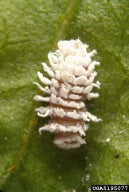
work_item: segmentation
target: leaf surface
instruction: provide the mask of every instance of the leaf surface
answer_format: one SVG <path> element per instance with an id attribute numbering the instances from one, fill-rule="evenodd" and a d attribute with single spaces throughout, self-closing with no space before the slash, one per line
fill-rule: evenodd
<path id="1" fill-rule="evenodd" d="M 102 0 L 98 1 L 88 0 L 75 0 L 71 1 L 67 0 L 46 0 L 22 0 L 2 0 L 0 3 L 0 189 L 4 192 L 30 192 L 84 192 L 90 190 L 90 185 L 97 184 L 129 184 L 129 91 L 129 9 L 129 1 L 125 0 Z M 57 148 L 53 143 L 53 136 L 49 133 L 44 132 L 40 137 L 38 133 L 38 128 L 48 120 L 38 119 L 34 111 L 36 105 L 33 98 L 37 91 L 33 83 L 37 78 L 37 70 L 42 72 L 41 61 L 47 62 L 47 53 L 56 49 L 57 42 L 62 39 L 74 39 L 79 38 L 85 43 L 89 44 L 89 50 L 96 49 L 98 53 L 95 59 L 102 63 L 97 69 L 98 74 L 97 79 L 101 82 L 100 97 L 87 103 L 89 111 L 102 119 L 102 123 L 89 123 L 89 127 L 86 138 L 87 144 L 78 149 L 67 151 Z"/>

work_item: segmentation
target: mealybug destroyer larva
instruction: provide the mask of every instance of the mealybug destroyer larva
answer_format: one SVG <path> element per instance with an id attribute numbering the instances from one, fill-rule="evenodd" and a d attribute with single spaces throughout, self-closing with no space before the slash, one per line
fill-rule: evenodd
<path id="1" fill-rule="evenodd" d="M 49 123 L 39 129 L 40 135 L 42 131 L 46 130 L 54 133 L 54 142 L 58 147 L 66 149 L 76 148 L 85 143 L 83 136 L 85 136 L 85 132 L 88 128 L 84 121 L 88 122 L 91 120 L 97 122 L 101 120 L 87 111 L 87 109 L 84 103 L 86 99 L 98 98 L 99 94 L 91 92 L 94 87 L 100 88 L 100 82 L 98 81 L 94 83 L 94 79 L 97 74 L 95 70 L 95 66 L 101 63 L 94 61 L 93 62 L 91 58 L 96 54 L 96 49 L 88 53 L 87 51 L 88 45 L 84 44 L 78 39 L 76 40 L 64 40 L 58 42 L 58 49 L 54 52 L 48 52 L 48 58 L 50 65 L 49 67 L 46 63 L 42 63 L 43 68 L 45 72 L 47 72 L 51 79 L 44 77 L 42 73 L 38 72 L 38 76 L 40 81 L 46 87 L 42 87 L 38 82 L 34 82 L 41 91 L 46 93 L 50 96 L 43 97 L 37 94 L 33 99 L 37 101 L 49 102 L 48 107 L 42 107 L 36 108 L 37 115 L 44 118 L 44 117 L 51 116 L 51 119 Z"/>

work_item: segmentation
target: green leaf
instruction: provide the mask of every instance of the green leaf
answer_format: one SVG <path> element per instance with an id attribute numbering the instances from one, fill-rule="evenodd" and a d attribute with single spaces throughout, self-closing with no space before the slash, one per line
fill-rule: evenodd
<path id="1" fill-rule="evenodd" d="M 129 184 L 129 117 L 129 25 L 129 1 L 125 0 L 102 0 L 98 1 L 90 0 L 55 0 L 21 0 L 1 0 L 0 3 L 0 190 L 4 192 L 83 192 L 90 191 L 90 185 L 97 184 Z M 36 105 L 33 98 L 36 93 L 36 88 L 32 83 L 37 80 L 37 71 L 42 71 L 41 62 L 47 60 L 47 53 L 56 49 L 57 42 L 61 39 L 75 39 L 79 37 L 84 43 L 90 44 L 90 49 L 97 49 L 98 53 L 96 60 L 101 61 L 101 66 L 97 68 L 98 74 L 97 78 L 102 84 L 99 98 L 88 103 L 88 110 L 103 120 L 101 123 L 89 123 L 89 127 L 86 138 L 87 144 L 77 149 L 67 151 L 57 148 L 53 143 L 53 136 L 49 133 L 44 133 L 39 137 L 38 128 L 48 120 L 38 119 L 34 111 Z"/>

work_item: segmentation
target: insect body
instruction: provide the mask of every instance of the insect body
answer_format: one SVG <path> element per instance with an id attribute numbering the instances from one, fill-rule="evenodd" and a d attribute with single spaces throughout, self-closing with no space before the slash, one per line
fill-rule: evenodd
<path id="1" fill-rule="evenodd" d="M 48 107 L 40 107 L 36 109 L 37 115 L 44 118 L 44 117 L 51 116 L 51 119 L 49 123 L 39 129 L 40 133 L 46 130 L 51 132 L 55 135 L 54 139 L 54 143 L 61 148 L 67 149 L 79 147 L 80 145 L 85 143 L 83 136 L 85 136 L 85 132 L 88 128 L 84 121 L 88 122 L 91 120 L 97 122 L 101 120 L 87 111 L 87 109 L 84 103 L 86 99 L 98 98 L 99 94 L 91 92 L 94 87 L 100 88 L 100 84 L 98 81 L 94 83 L 94 79 L 97 74 L 94 70 L 96 65 L 99 65 L 99 62 L 93 61 L 91 59 L 97 52 L 94 50 L 88 53 L 87 50 L 87 45 L 82 43 L 78 38 L 77 40 L 61 41 L 58 42 L 58 49 L 54 52 L 49 52 L 48 56 L 50 67 L 45 63 L 41 63 L 45 72 L 47 72 L 51 79 L 44 77 L 42 73 L 38 72 L 38 76 L 40 80 L 41 84 L 45 84 L 45 87 L 42 87 L 39 83 L 35 82 L 35 83 L 41 91 L 47 93 L 50 97 L 44 97 L 37 95 L 33 98 L 37 101 L 49 102 Z"/>

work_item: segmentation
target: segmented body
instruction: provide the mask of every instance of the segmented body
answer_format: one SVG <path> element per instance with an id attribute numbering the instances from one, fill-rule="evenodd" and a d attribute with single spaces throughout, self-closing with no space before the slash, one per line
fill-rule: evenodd
<path id="1" fill-rule="evenodd" d="M 96 53 L 95 49 L 91 52 L 87 53 L 87 45 L 82 43 L 78 38 L 77 40 L 63 41 L 58 41 L 58 49 L 54 52 L 49 52 L 48 56 L 50 67 L 46 64 L 42 63 L 43 68 L 48 74 L 52 78 L 49 80 L 48 78 L 44 77 L 42 73 L 38 72 L 38 76 L 41 82 L 46 87 L 42 87 L 39 83 L 35 82 L 35 83 L 42 92 L 49 94 L 49 97 L 44 97 L 37 95 L 33 98 L 37 101 L 49 102 L 48 107 L 40 107 L 36 109 L 38 116 L 42 117 L 51 116 L 51 121 L 46 125 L 40 128 L 39 131 L 40 133 L 45 130 L 47 130 L 54 133 L 55 136 L 54 141 L 55 144 L 62 148 L 67 149 L 79 147 L 80 145 L 85 143 L 83 136 L 85 136 L 85 132 L 88 128 L 84 121 L 88 122 L 91 120 L 97 122 L 101 120 L 87 111 L 87 109 L 84 103 L 86 99 L 98 98 L 99 94 L 91 92 L 94 87 L 100 88 L 100 84 L 98 81 L 94 84 L 94 79 L 97 74 L 94 70 L 96 65 L 99 65 L 99 62 L 93 61 L 91 59 Z"/>

